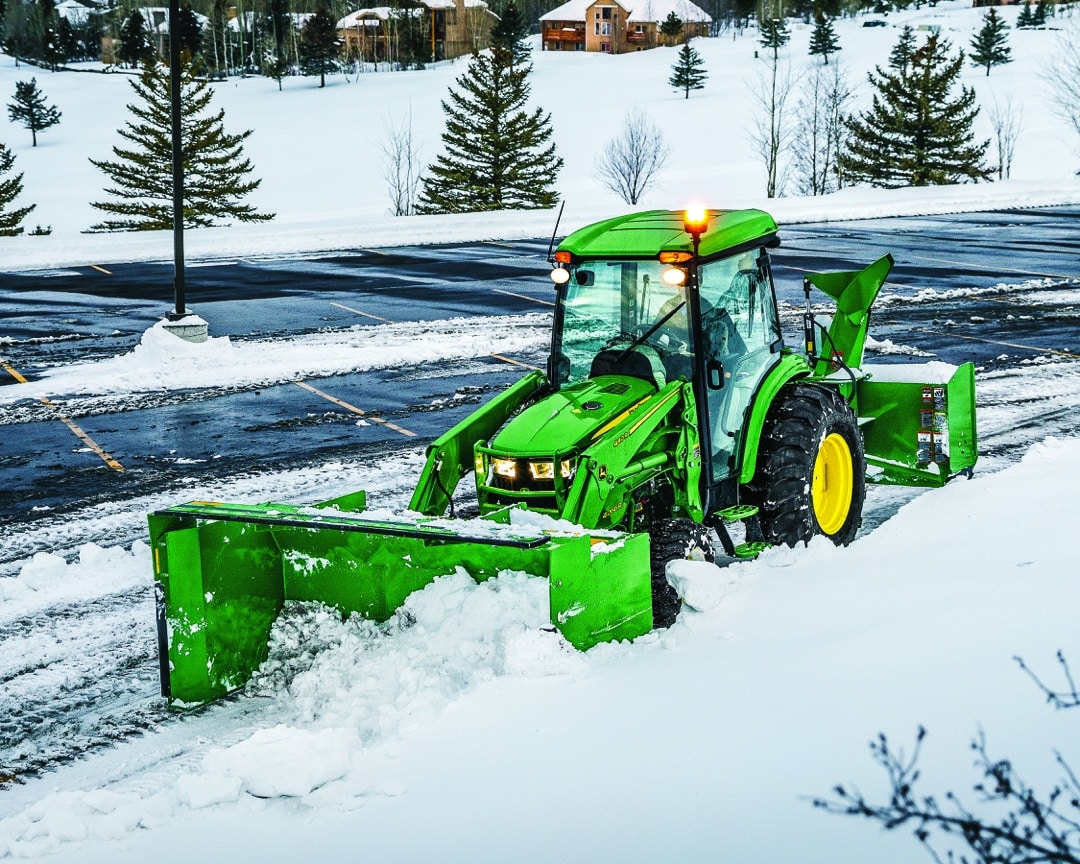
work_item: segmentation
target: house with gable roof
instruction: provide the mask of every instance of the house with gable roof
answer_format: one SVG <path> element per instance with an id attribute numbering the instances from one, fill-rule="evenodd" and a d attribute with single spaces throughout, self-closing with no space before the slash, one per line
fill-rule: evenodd
<path id="1" fill-rule="evenodd" d="M 571 0 L 540 17 L 543 51 L 589 51 L 616 54 L 644 50 L 694 37 L 707 35 L 712 21 L 711 16 L 690 0 Z M 677 40 L 669 40 L 660 34 L 660 26 L 672 12 L 683 22 L 683 32 Z"/>
<path id="2" fill-rule="evenodd" d="M 488 47 L 491 32 L 498 19 L 483 0 L 420 0 L 411 7 L 394 7 L 384 6 L 358 9 L 337 22 L 338 33 L 343 42 L 343 54 L 348 60 L 357 59 L 367 62 L 395 61 L 401 52 L 400 41 L 408 28 L 406 18 L 425 19 L 422 23 L 430 49 L 429 61 L 452 59 Z"/>

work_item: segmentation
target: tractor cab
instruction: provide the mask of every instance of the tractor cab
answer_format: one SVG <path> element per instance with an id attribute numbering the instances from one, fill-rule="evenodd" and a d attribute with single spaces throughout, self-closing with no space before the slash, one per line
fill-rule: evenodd
<path id="1" fill-rule="evenodd" d="M 592 248 L 589 242 L 560 247 L 553 272 L 558 291 L 548 378 L 557 389 L 610 375 L 627 376 L 652 383 L 658 390 L 679 378 L 692 384 L 699 415 L 697 425 L 707 468 L 704 480 L 711 486 L 736 475 L 744 417 L 760 382 L 780 358 L 782 340 L 767 247 L 776 244 L 776 226 L 767 216 L 748 226 L 747 211 L 706 213 L 697 234 L 666 210 L 651 221 L 604 234 L 604 248 Z M 613 232 L 635 249 L 636 255 L 618 254 L 610 242 Z"/>

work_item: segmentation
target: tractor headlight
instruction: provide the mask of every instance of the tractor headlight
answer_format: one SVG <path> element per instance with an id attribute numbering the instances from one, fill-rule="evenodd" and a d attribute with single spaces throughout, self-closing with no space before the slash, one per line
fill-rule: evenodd
<path id="1" fill-rule="evenodd" d="M 552 461 L 531 461 L 529 464 L 529 472 L 533 479 L 540 480 L 554 480 L 554 465 Z"/>
<path id="2" fill-rule="evenodd" d="M 530 474 L 534 480 L 554 480 L 555 470 L 555 466 L 553 461 L 532 461 L 528 463 Z M 573 465 L 570 459 L 560 461 L 559 466 L 561 477 L 569 480 L 573 475 Z"/>
<path id="3" fill-rule="evenodd" d="M 687 274 L 685 270 L 678 267 L 670 267 L 662 272 L 662 280 L 667 284 L 673 286 L 678 286 L 685 283 Z"/>
<path id="4" fill-rule="evenodd" d="M 516 460 L 510 459 L 492 458 L 492 467 L 497 475 L 510 479 L 516 479 L 517 473 L 517 465 Z"/>

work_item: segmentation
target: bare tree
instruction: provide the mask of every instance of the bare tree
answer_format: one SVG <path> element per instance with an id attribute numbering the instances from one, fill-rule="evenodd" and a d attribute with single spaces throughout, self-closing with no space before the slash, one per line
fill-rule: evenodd
<path id="1" fill-rule="evenodd" d="M 995 99 L 988 113 L 995 137 L 998 159 L 997 175 L 1000 180 L 1009 178 L 1016 144 L 1022 125 L 1022 106 L 1017 107 L 1010 93 L 1003 105 Z"/>
<path id="2" fill-rule="evenodd" d="M 384 176 L 388 184 L 388 191 L 391 204 L 389 211 L 394 216 L 414 215 L 423 164 L 419 147 L 414 137 L 411 113 L 397 125 L 389 117 L 384 123 L 384 136 L 380 145 L 384 158 Z"/>
<path id="3" fill-rule="evenodd" d="M 1061 37 L 1058 52 L 1051 60 L 1044 74 L 1050 86 L 1051 97 L 1078 134 L 1080 134 L 1080 32 L 1075 27 L 1065 31 Z"/>
<path id="4" fill-rule="evenodd" d="M 1023 781 L 1009 759 L 993 759 L 989 753 L 983 733 L 971 745 L 983 778 L 974 788 L 975 805 L 969 806 L 951 791 L 942 796 L 920 794 L 917 789 L 920 778 L 918 765 L 925 729 L 919 727 L 911 758 L 891 746 L 883 734 L 871 746 L 872 755 L 887 773 L 890 789 L 887 803 L 875 804 L 856 789 L 836 786 L 831 799 L 816 799 L 813 805 L 828 812 L 867 818 L 890 830 L 903 827 L 912 829 L 914 836 L 938 864 L 946 861 L 976 864 L 1080 864 L 1080 779 L 1060 753 L 1054 754 L 1063 778 L 1042 793 Z M 1063 671 L 1066 688 L 1057 691 L 1047 686 L 1017 657 L 1017 662 L 1039 687 L 1050 704 L 1059 709 L 1080 708 L 1080 693 L 1061 651 L 1057 657 Z M 944 858 L 939 850 L 941 844 L 966 846 L 971 855 L 948 850 Z"/>
<path id="5" fill-rule="evenodd" d="M 791 143 L 791 167 L 794 172 L 797 192 L 804 195 L 824 195 L 842 186 L 838 157 L 843 148 L 847 132 L 843 120 L 853 92 L 842 64 L 837 62 L 828 66 L 817 64 L 810 65 L 799 89 L 798 117 Z"/>
<path id="6" fill-rule="evenodd" d="M 787 103 L 793 90 L 793 84 L 787 59 L 781 60 L 777 50 L 773 47 L 763 60 L 765 68 L 758 71 L 752 86 L 752 98 L 757 111 L 750 134 L 751 140 L 762 159 L 766 170 L 766 197 L 773 198 L 781 194 L 787 180 L 781 166 L 794 134 L 794 126 L 786 111 Z"/>
<path id="7" fill-rule="evenodd" d="M 658 126 L 639 108 L 634 108 L 626 115 L 621 132 L 609 141 L 598 163 L 597 170 L 605 187 L 620 196 L 627 204 L 636 205 L 653 182 L 666 161 L 670 151 Z"/>

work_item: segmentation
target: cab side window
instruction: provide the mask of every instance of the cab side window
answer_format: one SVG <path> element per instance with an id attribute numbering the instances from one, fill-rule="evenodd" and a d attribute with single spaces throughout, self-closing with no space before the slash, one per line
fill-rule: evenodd
<path id="1" fill-rule="evenodd" d="M 712 480 L 717 482 L 733 475 L 747 410 L 760 382 L 779 356 L 772 350 L 781 336 L 772 288 L 761 250 L 755 249 L 746 253 L 706 264 L 699 270 L 702 329 L 707 363 L 719 364 L 721 386 L 708 388 L 708 420 L 712 444 Z"/>

